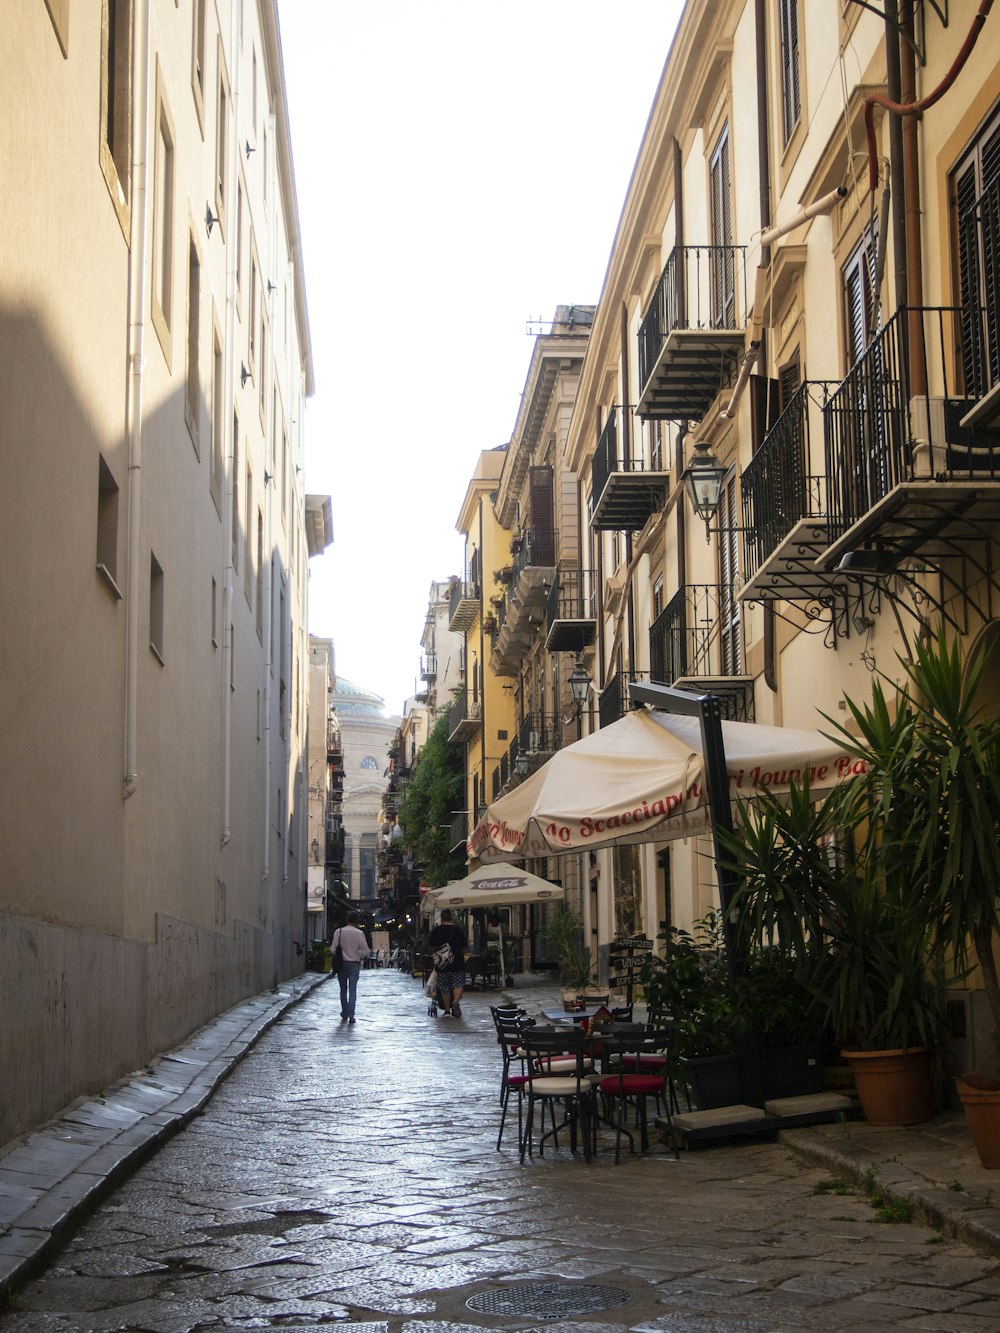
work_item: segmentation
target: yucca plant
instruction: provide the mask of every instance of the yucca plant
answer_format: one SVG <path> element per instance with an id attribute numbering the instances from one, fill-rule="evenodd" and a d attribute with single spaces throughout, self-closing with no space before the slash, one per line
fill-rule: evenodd
<path id="1" fill-rule="evenodd" d="M 994 1053 L 1000 1066 L 1000 986 L 992 944 L 1000 926 L 1000 718 L 979 699 L 989 651 L 981 645 L 967 657 L 959 640 L 949 644 L 944 635 L 918 644 L 912 661 L 901 660 L 908 679 L 891 714 L 881 683 L 875 680 L 871 703 L 860 707 L 848 700 L 854 730 L 835 724 L 839 741 L 852 753 L 864 759 L 868 770 L 858 787 L 872 812 L 865 849 L 895 899 L 914 903 L 926 926 L 934 959 L 957 977 L 967 974 L 973 955 L 979 966 L 992 1020 Z"/>
<path id="2" fill-rule="evenodd" d="M 870 822 L 870 807 L 861 785 L 835 790 L 817 801 L 807 781 L 793 785 L 786 799 L 764 793 L 739 808 L 735 832 L 723 835 L 729 862 L 739 881 L 730 909 L 741 954 L 750 957 L 771 946 L 795 961 L 795 979 L 824 1015 L 835 1036 L 870 1050 L 935 1044 L 943 1020 L 943 988 L 925 916 L 911 895 L 899 894 L 900 880 L 886 884 L 877 860 L 864 853 L 878 847 L 877 839 L 863 840 L 859 856 L 854 854 L 853 835 Z"/>

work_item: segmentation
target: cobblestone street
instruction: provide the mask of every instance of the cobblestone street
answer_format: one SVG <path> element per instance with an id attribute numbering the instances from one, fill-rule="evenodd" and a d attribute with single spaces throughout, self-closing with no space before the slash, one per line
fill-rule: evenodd
<path id="1" fill-rule="evenodd" d="M 42 1276 L 19 1291 L 0 1320 L 2 1333 L 54 1330 L 216 1330 L 339 1327 L 349 1333 L 461 1333 L 473 1329 L 574 1329 L 582 1333 L 818 1329 L 1000 1331 L 1000 1262 L 915 1224 L 880 1224 L 867 1198 L 819 1189 L 823 1174 L 775 1143 L 683 1153 L 678 1163 L 662 1146 L 614 1165 L 613 1136 L 607 1134 L 592 1165 L 561 1147 L 520 1167 L 516 1150 L 516 1120 L 496 1152 L 500 1062 L 485 994 L 468 993 L 461 1020 L 430 1017 L 418 981 L 387 969 L 361 974 L 356 1026 L 340 1024 L 337 984 L 321 985 L 268 1030 L 197 1118 L 118 1189 L 90 1218 Z"/>

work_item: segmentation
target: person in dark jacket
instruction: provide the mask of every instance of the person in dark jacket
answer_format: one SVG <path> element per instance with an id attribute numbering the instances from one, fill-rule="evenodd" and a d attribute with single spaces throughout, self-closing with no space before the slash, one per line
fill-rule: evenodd
<path id="1" fill-rule="evenodd" d="M 467 941 L 464 932 L 453 923 L 451 910 L 446 908 L 441 913 L 440 923 L 431 930 L 429 941 L 432 956 L 446 944 L 451 947 L 452 960 L 439 968 L 436 964 L 438 989 L 444 1014 L 457 1018 L 461 1016 L 460 1001 L 464 992 L 465 978 L 465 952 Z"/>

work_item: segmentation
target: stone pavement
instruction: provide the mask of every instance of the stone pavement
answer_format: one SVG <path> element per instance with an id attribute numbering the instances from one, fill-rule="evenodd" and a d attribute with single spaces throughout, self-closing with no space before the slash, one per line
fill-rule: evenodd
<path id="1" fill-rule="evenodd" d="M 330 978 L 310 972 L 234 1007 L 194 1034 L 185 1044 L 93 1098 L 80 1098 L 56 1118 L 0 1150 L 0 1300 L 44 1265 L 87 1213 L 148 1156 L 199 1113 L 217 1088 L 267 1028 L 313 987 Z"/>
<path id="2" fill-rule="evenodd" d="M 0 1263 L 13 1303 L 0 1318 L 0 1333 L 127 1329 L 188 1333 L 192 1330 L 340 1326 L 344 1333 L 469 1333 L 500 1327 L 533 1333 L 542 1322 L 555 1333 L 667 1333 L 671 1330 L 925 1329 L 1000 1330 L 1000 1218 L 990 1205 L 993 1174 L 979 1169 L 959 1117 L 946 1115 L 912 1131 L 874 1130 L 863 1124 L 784 1132 L 783 1141 L 701 1150 L 674 1161 L 662 1146 L 614 1165 L 611 1140 L 589 1167 L 564 1146 L 519 1168 L 513 1133 L 496 1153 L 498 1058 L 488 1011 L 493 995 L 467 994 L 462 1020 L 428 1017 L 418 982 L 394 972 L 364 972 L 356 1027 L 339 1025 L 336 989 L 314 976 L 238 1007 L 105 1097 L 83 1102 L 0 1157 Z M 831 1177 L 873 1175 L 947 1233 L 971 1238 L 979 1252 L 915 1225 L 877 1226 L 867 1200 L 822 1180 L 805 1158 Z M 556 989 L 524 977 L 509 993 L 533 1009 L 556 1000 Z M 118 1180 L 119 1186 L 90 1219 L 82 1217 Z M 38 1281 L 24 1283 L 47 1259 L 50 1265 Z M 209 1091 L 233 1071 L 209 1104 Z"/>

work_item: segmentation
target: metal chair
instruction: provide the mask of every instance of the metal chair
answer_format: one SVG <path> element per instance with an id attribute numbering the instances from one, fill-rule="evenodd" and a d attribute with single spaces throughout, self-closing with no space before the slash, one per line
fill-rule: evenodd
<path id="1" fill-rule="evenodd" d="M 669 1051 L 662 1049 L 663 1031 L 641 1031 L 615 1031 L 608 1034 L 611 1071 L 601 1079 L 598 1091 L 605 1102 L 612 1101 L 616 1106 L 616 1116 L 612 1126 L 616 1131 L 615 1164 L 620 1162 L 621 1141 L 623 1135 L 628 1139 L 630 1152 L 635 1153 L 634 1136 L 625 1124 L 627 1106 L 632 1105 L 636 1107 L 636 1118 L 642 1152 L 649 1147 L 646 1099 L 653 1097 L 658 1107 L 666 1100 L 666 1117 L 669 1128 L 674 1107 L 674 1095 L 670 1073 Z M 675 1143 L 673 1149 L 675 1158 L 679 1155 Z"/>
<path id="2" fill-rule="evenodd" d="M 526 1121 L 520 1147 L 520 1162 L 534 1152 L 533 1135 L 536 1105 L 543 1123 L 546 1105 L 552 1114 L 552 1128 L 541 1133 L 538 1142 L 539 1155 L 543 1155 L 545 1139 L 556 1138 L 560 1130 L 569 1129 L 571 1151 L 576 1152 L 578 1142 L 582 1144 L 585 1159 L 590 1162 L 592 1154 L 593 1119 L 595 1105 L 594 1084 L 590 1076 L 592 1064 L 587 1054 L 587 1039 L 584 1033 L 574 1029 L 547 1031 L 525 1026 L 521 1034 L 526 1064 L 527 1082 L 524 1089 L 527 1100 Z M 556 1103 L 563 1107 L 563 1118 L 556 1122 L 555 1113 Z"/>

